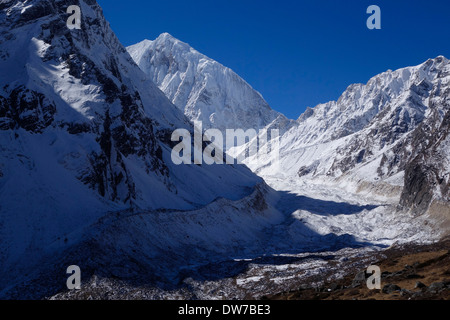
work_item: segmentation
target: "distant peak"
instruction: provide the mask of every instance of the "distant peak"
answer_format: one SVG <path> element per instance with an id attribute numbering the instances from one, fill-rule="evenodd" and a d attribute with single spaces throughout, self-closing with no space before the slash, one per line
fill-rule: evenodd
<path id="1" fill-rule="evenodd" d="M 174 37 L 170 34 L 166 32 L 165 32 L 161 34 L 160 34 L 156 40 L 165 40 L 176 41 L 180 41 Z"/>
<path id="2" fill-rule="evenodd" d="M 434 59 L 433 60 L 439 63 L 443 62 L 447 62 L 448 60 L 445 56 L 441 55 L 438 56 Z"/>
<path id="3" fill-rule="evenodd" d="M 442 55 L 440 55 L 435 58 L 431 58 L 424 62 L 426 63 L 430 61 L 433 62 L 437 62 L 439 63 L 443 61 L 448 61 L 448 59 Z"/>
<path id="4" fill-rule="evenodd" d="M 441 55 L 438 55 L 437 57 L 432 60 L 448 60 L 445 56 Z"/>
<path id="5" fill-rule="evenodd" d="M 173 36 L 167 32 L 164 32 L 160 34 L 160 37 L 172 37 L 173 39 Z"/>
<path id="6" fill-rule="evenodd" d="M 176 50 L 189 51 L 194 50 L 189 44 L 182 41 L 174 37 L 170 34 L 166 32 L 161 34 L 154 40 L 155 45 L 156 44 L 164 47 L 167 49 L 175 47 L 178 49 Z"/>

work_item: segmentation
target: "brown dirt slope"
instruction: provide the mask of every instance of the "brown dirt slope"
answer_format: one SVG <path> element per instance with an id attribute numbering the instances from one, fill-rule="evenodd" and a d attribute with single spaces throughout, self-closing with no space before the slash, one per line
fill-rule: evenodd
<path id="1" fill-rule="evenodd" d="M 428 245 L 416 245 L 394 246 L 384 251 L 378 260 L 372 264 L 380 267 L 382 273 L 381 280 L 381 289 L 370 290 L 367 288 L 365 270 L 353 270 L 342 279 L 331 283 L 327 283 L 318 288 L 309 288 L 296 290 L 263 297 L 263 299 L 284 300 L 366 300 L 370 299 L 383 300 L 450 300 L 450 237 L 437 243 Z"/>

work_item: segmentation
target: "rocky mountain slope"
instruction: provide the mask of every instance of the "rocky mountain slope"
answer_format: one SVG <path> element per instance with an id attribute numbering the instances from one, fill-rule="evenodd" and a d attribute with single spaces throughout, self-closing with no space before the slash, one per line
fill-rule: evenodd
<path id="1" fill-rule="evenodd" d="M 426 141 L 418 151 L 415 156 L 405 167 L 405 175 L 404 186 L 400 201 L 400 207 L 409 210 L 416 215 L 429 211 L 433 218 L 437 220 L 440 224 L 442 229 L 446 230 L 447 234 L 450 234 L 450 134 L 450 108 L 447 100 L 445 113 L 439 113 L 435 110 L 435 116 L 439 121 L 426 121 L 418 128 L 414 134 L 414 141 Z M 450 96 L 450 90 L 446 89 L 445 95 Z"/>
<path id="2" fill-rule="evenodd" d="M 271 109 L 260 93 L 256 91 L 246 82 L 230 69 L 200 53 L 185 43 L 173 37 L 167 33 L 163 33 L 154 41 L 145 40 L 126 49 L 139 66 L 179 109 L 180 108 L 191 121 L 202 121 L 204 128 L 220 129 L 223 133 L 227 129 L 253 129 L 258 130 L 274 122 L 289 122 L 289 120 L 281 114 Z"/>
<path id="3" fill-rule="evenodd" d="M 289 300 L 450 300 L 450 273 L 449 264 L 450 260 L 449 241 L 448 238 L 436 243 L 425 245 L 410 244 L 404 245 L 396 245 L 384 251 L 363 258 L 366 262 L 361 267 L 356 260 L 362 258 L 351 259 L 342 268 L 348 268 L 342 278 L 336 279 L 333 274 L 327 275 L 328 279 L 317 286 L 315 281 L 324 279 L 309 279 L 302 284 L 300 288 L 296 288 L 290 291 L 264 297 L 264 299 Z M 369 290 L 366 285 L 367 277 L 366 270 L 369 265 L 377 265 L 383 271 L 381 275 L 381 289 Z"/>

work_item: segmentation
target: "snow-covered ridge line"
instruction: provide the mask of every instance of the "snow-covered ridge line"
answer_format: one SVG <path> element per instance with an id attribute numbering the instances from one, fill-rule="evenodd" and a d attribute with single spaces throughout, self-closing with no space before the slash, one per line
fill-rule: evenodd
<path id="1" fill-rule="evenodd" d="M 387 138 L 376 145 L 377 152 L 385 152 L 398 142 L 404 135 L 414 130 L 426 117 L 430 113 L 429 98 L 435 92 L 437 87 L 447 83 L 443 74 L 449 63 L 446 58 L 440 56 L 434 59 L 430 59 L 418 66 L 404 68 L 394 71 L 388 71 L 374 77 L 365 85 L 359 84 L 351 85 L 341 96 L 338 101 L 333 101 L 310 108 L 297 120 L 297 124 L 291 127 L 285 135 L 284 148 L 287 152 L 304 150 L 326 144 L 332 144 L 337 141 L 343 142 L 343 146 L 338 150 L 338 154 L 356 148 L 346 143 L 372 136 Z M 362 155 L 361 161 L 366 160 L 371 154 Z M 313 163 L 316 159 L 312 157 L 308 162 Z M 325 169 L 321 174 L 326 174 Z M 332 171 L 337 170 L 331 167 Z"/>

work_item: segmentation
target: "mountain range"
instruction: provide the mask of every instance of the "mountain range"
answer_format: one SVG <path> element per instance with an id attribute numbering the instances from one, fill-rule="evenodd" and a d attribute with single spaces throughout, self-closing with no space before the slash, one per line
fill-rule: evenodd
<path id="1" fill-rule="evenodd" d="M 366 84 L 351 84 L 338 100 L 309 108 L 295 121 L 273 110 L 260 94 L 234 72 L 166 33 L 152 41 L 146 40 L 126 49 L 114 34 L 95 0 L 0 0 L 0 244 L 0 298 L 48 298 L 64 290 L 67 266 L 77 264 L 88 279 L 88 293 L 96 287 L 99 277 L 118 295 L 141 286 L 155 288 L 147 297 L 191 297 L 196 280 L 209 298 L 222 295 L 207 287 L 208 281 L 223 285 L 222 280 L 247 272 L 250 280 L 252 269 L 246 261 L 263 261 L 258 272 L 280 255 L 343 250 L 347 248 L 380 248 L 398 241 L 435 241 L 450 231 L 449 186 L 450 62 L 442 55 L 419 65 L 377 75 Z M 201 121 L 206 129 L 277 129 L 281 132 L 279 164 L 275 165 L 271 159 L 246 165 L 175 165 L 171 160 L 173 130 L 181 128 L 194 133 L 193 121 Z M 76 4 L 82 11 L 82 29 L 67 29 L 67 7 Z M 229 151 L 237 156 L 255 140 Z M 354 220 L 362 217 L 366 224 L 355 226 Z M 288 276 L 282 275 L 275 282 L 280 286 Z"/>
<path id="2" fill-rule="evenodd" d="M 306 110 L 294 123 L 290 123 L 281 139 L 281 165 L 277 164 L 276 169 L 269 163 L 262 163 L 252 167 L 252 159 L 248 160 L 249 166 L 263 177 L 275 176 L 288 178 L 293 176 L 314 183 L 331 183 L 356 193 L 363 193 L 396 200 L 400 197 L 399 206 L 416 214 L 422 214 L 428 210 L 448 212 L 450 166 L 449 168 L 448 133 L 449 104 L 450 62 L 443 55 L 413 67 L 408 67 L 393 71 L 389 70 L 370 79 L 367 84 L 351 84 L 337 101 L 332 101 Z M 239 155 L 247 146 L 242 146 L 235 151 Z"/>

